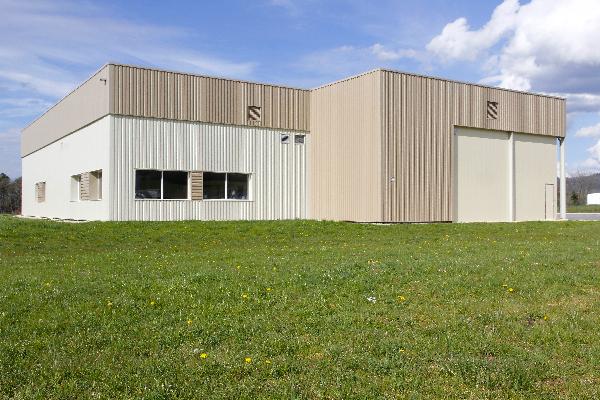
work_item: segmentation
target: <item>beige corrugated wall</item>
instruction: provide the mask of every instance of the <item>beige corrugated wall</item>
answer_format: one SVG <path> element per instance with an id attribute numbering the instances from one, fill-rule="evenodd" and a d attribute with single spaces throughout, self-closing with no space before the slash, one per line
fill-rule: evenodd
<path id="1" fill-rule="evenodd" d="M 281 136 L 294 134 L 294 132 L 280 130 L 132 117 L 111 116 L 111 162 L 113 174 L 110 179 L 113 194 L 110 200 L 110 218 L 114 220 L 183 220 L 187 219 L 218 220 L 298 219 L 306 217 L 306 158 L 310 143 L 310 136 L 306 136 L 304 144 L 295 144 L 293 138 L 288 145 L 281 142 Z M 136 200 L 134 186 L 135 169 L 149 169 L 195 171 L 251 173 L 250 186 L 251 201 L 223 200 Z"/>
<path id="2" fill-rule="evenodd" d="M 105 66 L 90 78 L 28 126 L 22 130 L 21 141 L 21 156 L 23 157 L 36 151 L 99 119 L 109 113 L 109 87 L 108 83 L 109 73 L 109 66 Z"/>
<path id="3" fill-rule="evenodd" d="M 120 65 L 111 65 L 111 91 L 110 114 L 188 121 L 193 121 L 232 125 L 254 126 L 302 131 L 309 131 L 309 107 L 310 95 L 308 90 L 296 89 L 265 84 L 247 82 Z M 248 106 L 261 106 L 261 121 L 251 121 L 248 116 Z"/>
<path id="4" fill-rule="evenodd" d="M 559 137 L 565 136 L 565 100 L 556 98 L 485 87 L 389 71 L 381 71 L 381 88 L 382 128 L 384 221 L 404 222 L 453 221 L 452 177 L 453 137 L 455 126 L 518 132 Z M 487 119 L 487 101 L 499 102 L 498 120 Z"/>
<path id="5" fill-rule="evenodd" d="M 309 201 L 309 218 L 360 221 L 378 221 L 382 220 L 381 161 L 381 128 L 380 85 L 379 72 L 372 72 L 337 83 L 316 89 L 311 92 L 311 149 L 309 165 L 310 196 Z"/>

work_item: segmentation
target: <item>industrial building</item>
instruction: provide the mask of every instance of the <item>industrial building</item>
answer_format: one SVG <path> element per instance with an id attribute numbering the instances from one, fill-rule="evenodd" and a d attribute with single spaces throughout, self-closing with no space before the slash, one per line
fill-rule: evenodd
<path id="1" fill-rule="evenodd" d="M 560 185 L 564 188 L 565 99 L 380 69 L 309 90 L 109 63 L 22 131 L 23 215 L 76 220 L 244 220 L 308 219 L 368 222 L 451 222 L 553 220 L 557 215 L 557 160 L 560 166 Z"/>

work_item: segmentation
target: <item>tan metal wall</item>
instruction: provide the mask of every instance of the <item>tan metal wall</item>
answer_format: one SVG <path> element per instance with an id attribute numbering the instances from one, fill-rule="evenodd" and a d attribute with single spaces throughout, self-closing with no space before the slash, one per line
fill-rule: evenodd
<path id="1" fill-rule="evenodd" d="M 109 113 L 109 87 L 108 83 L 109 73 L 109 66 L 105 66 L 90 78 L 28 126 L 22 130 L 21 141 L 21 156 L 24 157 L 45 146 L 95 121 Z"/>
<path id="2" fill-rule="evenodd" d="M 311 150 L 309 162 L 309 217 L 316 219 L 348 220 L 357 221 L 380 221 L 382 217 L 381 178 L 381 130 L 380 85 L 379 72 L 372 72 L 313 90 L 311 94 Z"/>
<path id="3" fill-rule="evenodd" d="M 302 131 L 309 131 L 309 91 L 256 83 L 208 77 L 121 65 L 113 65 L 111 69 L 111 95 L 110 114 L 188 121 L 195 121 L 231 125 L 254 126 Z M 257 122 L 248 120 L 248 106 L 261 106 L 261 120 Z"/>
<path id="4" fill-rule="evenodd" d="M 384 221 L 408 222 L 437 221 L 453 221 L 452 170 L 453 142 L 452 138 L 454 126 L 518 132 L 549 136 L 565 137 L 565 100 L 557 98 L 486 87 L 384 70 L 381 74 L 382 82 L 382 115 L 383 175 Z M 499 105 L 498 120 L 487 119 L 487 101 L 497 101 Z"/>

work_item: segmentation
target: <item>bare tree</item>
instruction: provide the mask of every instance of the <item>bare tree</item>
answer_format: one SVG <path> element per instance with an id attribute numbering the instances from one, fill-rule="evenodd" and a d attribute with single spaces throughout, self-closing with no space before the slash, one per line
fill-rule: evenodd
<path id="1" fill-rule="evenodd" d="M 593 169 L 578 169 L 570 175 L 567 181 L 567 197 L 569 202 L 574 205 L 585 204 L 586 200 L 588 194 L 593 192 L 600 191 L 600 169 L 595 168 Z"/>

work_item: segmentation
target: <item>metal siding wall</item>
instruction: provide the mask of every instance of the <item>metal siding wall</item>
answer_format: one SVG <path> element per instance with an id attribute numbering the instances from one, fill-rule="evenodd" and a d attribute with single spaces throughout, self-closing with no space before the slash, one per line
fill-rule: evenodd
<path id="1" fill-rule="evenodd" d="M 107 65 L 56 104 L 22 131 L 21 140 L 21 156 L 24 157 L 76 131 L 108 114 L 109 110 L 109 85 L 100 79 L 109 80 L 109 68 Z"/>
<path id="2" fill-rule="evenodd" d="M 111 82 L 112 92 L 110 112 L 113 114 L 176 120 L 205 122 L 218 124 L 265 127 L 277 129 L 309 131 L 309 108 L 310 92 L 306 90 L 200 76 L 119 65 L 113 65 Z M 247 105 L 261 106 L 261 122 L 247 121 Z"/>
<path id="3" fill-rule="evenodd" d="M 379 72 L 373 72 L 313 90 L 311 94 L 311 157 L 309 161 L 310 193 L 310 218 L 321 219 L 363 221 L 380 221 L 382 216 L 381 179 L 381 148 L 380 83 Z"/>
<path id="4" fill-rule="evenodd" d="M 211 124 L 114 116 L 113 140 L 114 166 L 115 175 L 111 182 L 115 189 L 111 202 L 111 220 L 183 220 L 187 219 L 214 220 L 292 219 L 306 218 L 306 180 L 305 165 L 310 139 L 307 134 L 305 145 L 281 144 L 281 134 L 292 132 L 258 128 L 227 126 Z M 134 200 L 134 172 L 135 168 L 143 169 L 232 172 L 251 173 L 250 189 L 252 201 Z"/>
<path id="5" fill-rule="evenodd" d="M 455 126 L 527 133 L 549 136 L 565 137 L 565 101 L 561 99 L 531 94 L 516 92 L 389 71 L 382 71 L 382 117 L 383 175 L 384 221 L 405 222 L 453 221 L 453 197 L 451 188 L 453 184 L 452 160 L 453 154 L 453 131 Z M 488 100 L 499 102 L 499 117 L 495 120 L 486 118 Z"/>

